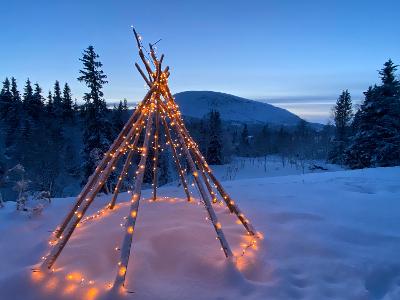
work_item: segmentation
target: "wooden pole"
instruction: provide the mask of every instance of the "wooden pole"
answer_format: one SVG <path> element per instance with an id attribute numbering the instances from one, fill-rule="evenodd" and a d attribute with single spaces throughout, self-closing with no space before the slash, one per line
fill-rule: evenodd
<path id="1" fill-rule="evenodd" d="M 161 118 L 167 138 L 167 143 L 170 145 L 175 162 L 180 179 L 186 195 L 189 202 L 191 201 L 191 198 L 190 194 L 185 177 L 183 169 L 182 169 L 176 149 L 171 137 L 170 131 L 165 119 L 165 115 L 164 114 Z"/>
<path id="2" fill-rule="evenodd" d="M 158 179 L 157 175 L 158 167 L 159 144 L 159 124 L 160 120 L 159 115 L 160 115 L 159 108 L 158 104 L 156 104 L 156 116 L 155 120 L 156 124 L 154 139 L 154 156 L 153 161 L 154 159 L 153 170 L 153 201 L 156 201 L 157 195 L 157 189 Z"/>
<path id="3" fill-rule="evenodd" d="M 198 165 L 204 165 L 203 173 L 206 169 L 207 172 L 227 206 L 230 211 L 235 214 L 250 235 L 255 235 L 256 233 L 255 229 L 249 221 L 240 210 L 239 208 L 231 198 L 228 193 L 224 190 L 222 186 L 213 174 L 211 169 L 206 162 L 204 158 L 201 154 L 196 144 L 186 128 L 182 119 L 181 114 L 176 103 L 173 98 L 172 93 L 171 93 L 167 84 L 163 84 L 161 88 L 161 92 L 163 97 L 166 101 L 166 106 L 171 106 L 172 110 L 172 115 L 176 117 L 170 116 L 171 120 L 178 123 L 179 130 L 184 136 L 187 140 L 194 155 Z M 212 189 L 209 184 L 208 180 L 204 180 L 206 184 L 208 190 L 213 197 L 215 197 L 215 193 L 211 193 Z M 168 66 L 164 72 L 168 72 Z M 205 173 L 202 175 L 204 179 Z M 216 200 L 213 198 L 213 202 Z M 163 109 L 167 110 L 166 108 Z"/>
<path id="4" fill-rule="evenodd" d="M 218 220 L 211 203 L 206 192 L 202 183 L 198 177 L 198 173 L 195 166 L 194 162 L 189 151 L 187 147 L 183 136 L 177 123 L 172 121 L 170 124 L 173 126 L 182 146 L 186 159 L 189 165 L 191 171 L 194 177 L 194 179 L 202 197 L 204 204 L 217 235 L 224 253 L 227 258 L 232 258 L 233 254 L 227 241 L 222 230 L 222 227 Z"/>
<path id="5" fill-rule="evenodd" d="M 133 27 L 133 30 L 137 44 L 139 51 L 139 55 L 142 61 L 145 66 L 146 69 L 149 74 L 149 78 L 153 78 L 154 80 L 154 75 L 150 67 L 148 62 L 145 57 L 142 49 L 143 47 L 141 43 L 141 40 L 135 29 Z"/>
<path id="6" fill-rule="evenodd" d="M 117 160 L 114 160 L 114 164 L 108 164 L 105 170 L 101 172 L 100 177 L 95 186 L 93 187 L 83 203 L 83 205 L 81 205 L 74 211 L 72 211 L 72 216 L 70 220 L 67 224 L 64 230 L 64 234 L 58 237 L 55 244 L 49 254 L 45 259 L 42 264 L 41 269 L 50 269 L 53 265 L 65 246 L 71 236 L 77 225 L 80 221 L 93 201 L 98 192 L 100 191 L 112 171 L 113 167 Z M 121 144 L 120 146 L 113 155 L 113 158 L 119 157 L 118 153 L 119 154 L 123 152 L 119 149 L 123 149 L 125 145 Z M 141 120 L 144 114 L 142 114 L 130 131 L 135 131 L 137 122 L 140 127 L 142 122 Z"/>
<path id="7" fill-rule="evenodd" d="M 79 207 L 98 180 L 99 176 L 114 157 L 116 150 L 128 137 L 126 136 L 129 130 L 130 130 L 135 119 L 146 103 L 155 89 L 155 87 L 152 87 L 145 96 L 135 111 L 131 116 L 124 126 L 122 130 L 118 136 L 110 147 L 109 151 L 104 155 L 100 163 L 96 168 L 94 173 L 90 176 L 88 181 L 78 196 L 74 205 L 67 215 L 64 219 L 60 226 L 56 229 L 55 234 L 56 238 L 59 238 L 62 234 L 72 217 L 74 213 Z"/>
<path id="8" fill-rule="evenodd" d="M 85 198 L 80 199 L 79 205 L 75 205 L 74 210 L 69 211 L 68 220 L 64 220 L 64 222 L 58 231 L 56 238 L 61 237 L 62 233 L 65 229 L 71 220 L 74 214 L 84 202 L 84 199 L 88 197 L 95 197 L 95 194 L 93 194 L 93 190 L 100 190 L 103 186 L 107 180 L 113 167 L 122 155 L 129 142 L 128 142 L 132 137 L 135 131 L 140 126 L 144 116 L 141 111 L 141 113 L 139 117 L 129 130 L 128 135 L 124 136 L 124 140 L 118 147 L 114 152 L 109 155 L 111 158 L 107 164 L 105 169 L 99 171 L 99 175 L 93 183 L 88 187 L 88 191 L 85 195 Z M 104 173 L 107 174 L 107 177 L 102 176 L 105 170 L 110 170 Z M 96 188 L 100 185 L 101 187 L 100 189 Z M 143 106 L 141 110 L 145 110 Z"/>
<path id="9" fill-rule="evenodd" d="M 151 83 L 144 73 L 140 67 L 136 62 L 135 65 L 135 66 L 139 72 L 142 77 L 145 81 L 148 86 L 151 86 Z"/>
<path id="10" fill-rule="evenodd" d="M 230 211 L 235 214 L 250 235 L 255 235 L 256 233 L 255 229 L 249 221 L 240 210 L 239 208 L 224 189 L 214 175 L 211 169 L 200 152 L 196 144 L 186 128 L 181 117 L 180 118 L 180 113 L 174 100 L 171 94 L 167 85 L 163 90 L 164 91 L 163 96 L 169 105 L 173 110 L 172 114 L 174 121 L 178 124 L 179 130 L 186 138 L 189 143 L 191 149 L 198 164 L 198 165 L 202 164 L 205 169 L 219 192 Z"/>
<path id="11" fill-rule="evenodd" d="M 149 115 L 146 127 L 145 138 L 143 144 L 140 162 L 139 162 L 137 174 L 135 182 L 135 186 L 131 200 L 130 212 L 127 218 L 125 226 L 126 230 L 124 238 L 122 243 L 121 250 L 121 255 L 120 260 L 118 264 L 118 272 L 114 284 L 113 289 L 116 291 L 120 291 L 124 284 L 128 265 L 132 241 L 133 234 L 137 216 L 139 206 L 139 202 L 141 195 L 141 188 L 143 181 L 145 167 L 148 154 L 148 148 L 149 140 L 151 133 L 153 118 L 153 111 L 151 111 Z"/>
<path id="12" fill-rule="evenodd" d="M 139 130 L 136 134 L 134 142 L 129 146 L 133 148 L 131 149 L 130 149 L 128 154 L 124 165 L 120 175 L 118 179 L 118 181 L 113 193 L 112 199 L 109 205 L 109 209 L 112 210 L 115 206 L 116 201 L 123 181 L 127 175 L 131 162 L 131 161 L 136 150 L 137 149 L 135 149 L 139 139 L 141 130 L 140 132 Z"/>
<path id="13" fill-rule="evenodd" d="M 212 203 L 217 203 L 217 198 L 211 185 L 210 184 L 208 179 L 205 173 L 205 171 L 201 163 L 198 162 L 198 159 L 197 161 L 195 156 L 195 161 L 198 168 L 199 169 L 202 176 L 204 182 L 205 182 L 207 189 L 210 194 L 212 198 Z"/>

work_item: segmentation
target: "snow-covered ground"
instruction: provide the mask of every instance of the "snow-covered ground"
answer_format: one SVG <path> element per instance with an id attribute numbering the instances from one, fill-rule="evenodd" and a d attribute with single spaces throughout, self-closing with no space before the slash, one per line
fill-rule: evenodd
<path id="1" fill-rule="evenodd" d="M 343 170 L 340 166 L 333 164 L 326 163 L 325 161 L 319 160 L 300 160 L 284 158 L 277 155 L 269 155 L 267 156 L 251 158 L 241 157 L 235 157 L 229 164 L 213 166 L 214 173 L 223 181 L 228 180 L 248 179 L 252 178 L 271 177 L 291 175 L 297 175 L 307 173 L 312 173 L 329 172 Z M 316 169 L 312 168 L 316 166 L 321 167 L 326 170 Z"/>
<path id="2" fill-rule="evenodd" d="M 210 224 L 205 219 L 206 213 L 203 207 L 185 202 L 180 188 L 172 185 L 159 189 L 162 195 L 173 197 L 155 202 L 143 201 L 140 208 L 127 278 L 128 299 L 338 299 L 400 299 L 400 167 L 269 177 L 243 178 L 240 171 L 233 181 L 225 181 L 224 185 L 253 224 L 264 236 L 255 249 L 249 248 L 245 255 L 238 258 L 234 270 L 226 261 Z M 15 204 L 9 203 L 0 212 L 0 300 L 75 299 L 98 299 L 107 294 L 107 284 L 114 280 L 119 253 L 115 249 L 120 243 L 123 233 L 122 223 L 128 209 L 127 203 L 121 203 L 116 211 L 85 223 L 77 229 L 55 266 L 55 272 L 50 274 L 32 273 L 31 269 L 48 250 L 47 241 L 50 233 L 60 221 L 72 204 L 73 198 L 57 199 L 39 216 L 30 218 L 15 212 Z M 248 242 L 243 229 L 223 206 L 215 207 L 232 249 L 239 255 L 243 246 Z M 107 199 L 103 197 L 96 200 L 97 209 L 103 206 Z M 123 194 L 120 200 L 127 200 L 129 195 Z M 145 190 L 143 194 L 145 199 L 151 194 Z M 223 171 L 216 170 L 223 177 Z M 249 176 L 255 172 L 246 172 Z"/>

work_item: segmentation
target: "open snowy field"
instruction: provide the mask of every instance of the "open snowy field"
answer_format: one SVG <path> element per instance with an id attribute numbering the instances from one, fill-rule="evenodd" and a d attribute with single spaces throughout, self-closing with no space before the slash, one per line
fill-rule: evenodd
<path id="1" fill-rule="evenodd" d="M 256 247 L 248 249 L 244 255 L 240 256 L 242 248 L 249 241 L 243 229 L 224 207 L 216 206 L 216 210 L 231 246 L 238 257 L 235 270 L 227 263 L 210 223 L 205 220 L 206 210 L 201 206 L 184 202 L 181 187 L 171 186 L 159 189 L 162 195 L 176 198 L 162 199 L 158 202 L 141 201 L 138 219 L 127 277 L 128 299 L 378 299 L 400 299 L 400 167 L 396 167 L 247 179 L 238 176 L 232 181 L 225 181 L 224 186 L 257 229 L 263 233 L 265 239 L 259 240 Z M 119 253 L 115 248 L 119 246 L 123 234 L 122 221 L 128 210 L 128 203 L 121 203 L 115 211 L 84 223 L 76 231 L 55 266 L 55 272 L 48 274 L 30 272 L 47 251 L 49 232 L 55 228 L 72 204 L 73 198 L 57 199 L 39 216 L 30 218 L 15 211 L 15 203 L 8 203 L 0 212 L 0 300 L 77 299 L 98 299 L 107 294 L 108 285 L 115 278 Z M 101 208 L 107 201 L 106 197 L 97 199 L 97 208 Z M 129 194 L 123 194 L 120 200 L 127 201 Z M 145 200 L 151 194 L 146 190 L 143 194 Z"/>

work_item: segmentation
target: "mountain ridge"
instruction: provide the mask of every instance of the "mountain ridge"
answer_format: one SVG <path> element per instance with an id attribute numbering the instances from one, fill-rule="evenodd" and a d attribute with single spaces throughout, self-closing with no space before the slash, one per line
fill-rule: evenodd
<path id="1" fill-rule="evenodd" d="M 225 93 L 210 91 L 185 91 L 174 94 L 174 97 L 180 108 L 182 115 L 194 118 L 201 118 L 212 110 L 219 110 L 221 119 L 225 121 L 245 123 L 256 124 L 266 124 L 292 126 L 296 125 L 302 118 L 282 108 L 277 107 L 267 103 L 249 99 Z"/>

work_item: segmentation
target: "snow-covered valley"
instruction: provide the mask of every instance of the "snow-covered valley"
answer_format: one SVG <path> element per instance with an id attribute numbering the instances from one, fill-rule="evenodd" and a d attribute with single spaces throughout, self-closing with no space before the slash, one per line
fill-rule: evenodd
<path id="1" fill-rule="evenodd" d="M 254 176 L 254 171 L 239 172 L 230 182 L 225 176 L 224 186 L 264 238 L 241 255 L 242 248 L 249 242 L 241 225 L 236 224 L 236 219 L 222 206 L 216 205 L 217 214 L 233 250 L 238 256 L 235 269 L 226 261 L 202 206 L 185 202 L 181 187 L 171 185 L 159 189 L 161 199 L 156 202 L 142 201 L 138 219 L 127 277 L 127 299 L 396 299 L 400 299 L 400 201 L 400 167 L 303 174 L 283 176 L 278 172 L 275 177 Z M 99 299 L 107 295 L 108 285 L 116 275 L 119 252 L 114 249 L 119 246 L 124 231 L 120 225 L 128 211 L 129 194 L 121 194 L 119 207 L 113 212 L 86 222 L 79 227 L 57 262 L 53 274 L 35 273 L 31 271 L 47 251 L 50 232 L 56 227 L 73 203 L 73 198 L 56 199 L 38 216 L 30 218 L 15 211 L 15 203 L 8 202 L 0 212 L 0 300 L 27 299 Z M 96 200 L 90 215 L 107 203 L 108 197 L 102 196 Z M 231 172 L 221 167 L 217 172 L 220 178 Z M 151 191 L 143 190 L 143 198 L 148 199 Z"/>

